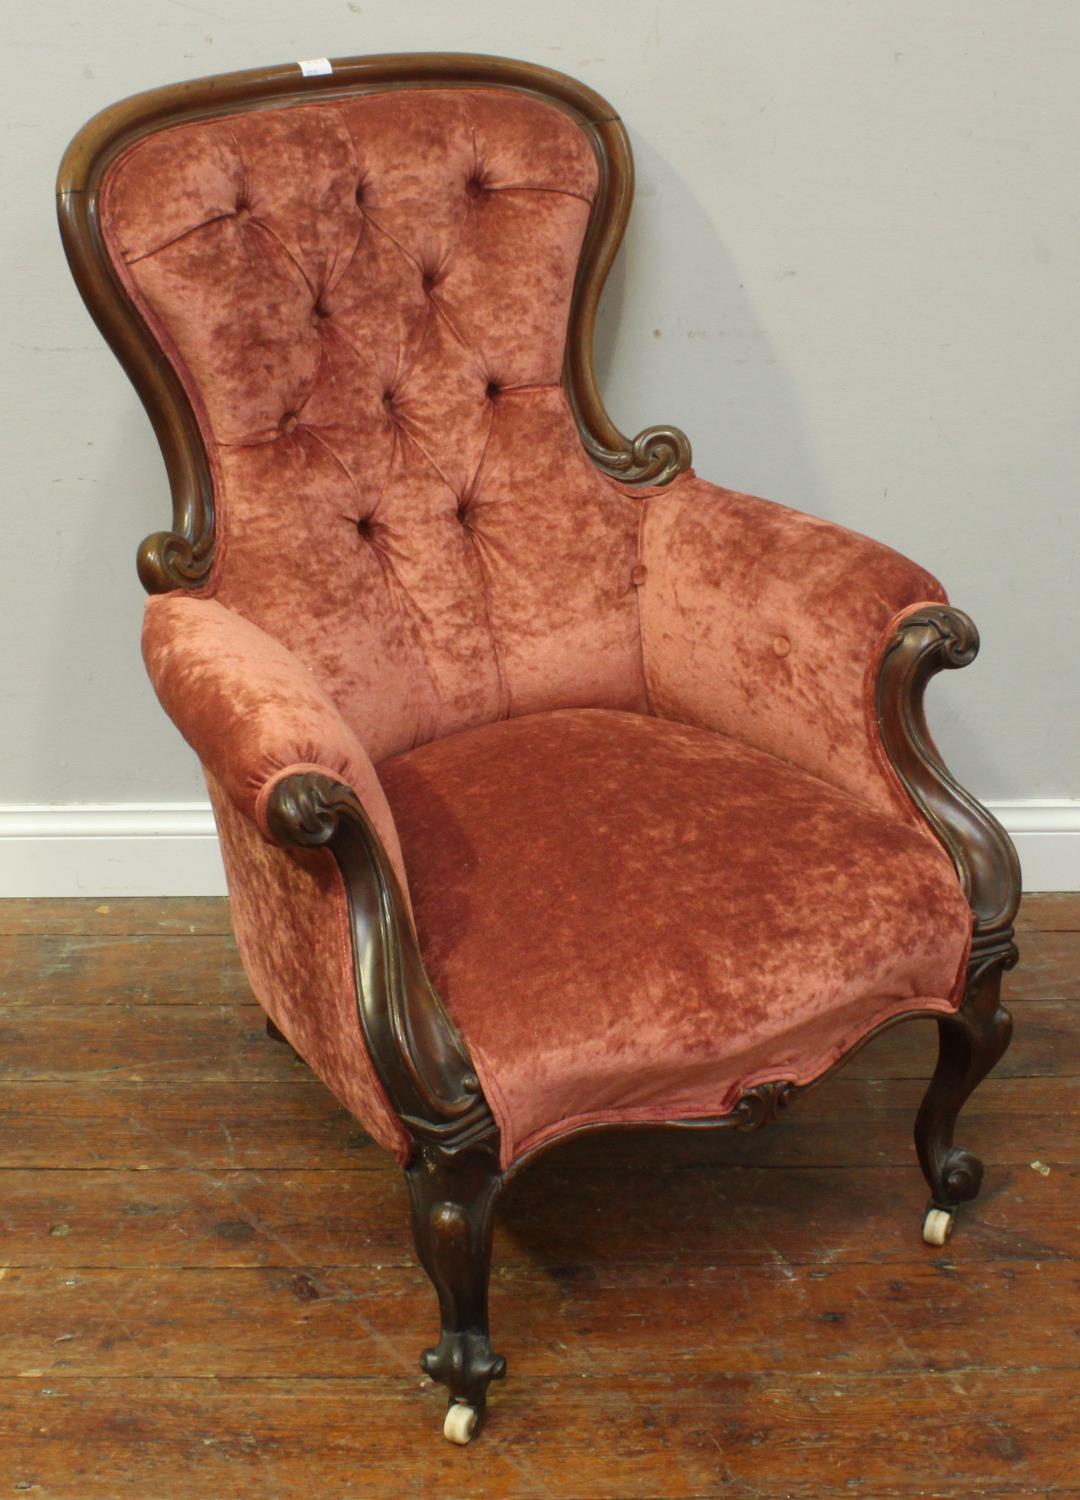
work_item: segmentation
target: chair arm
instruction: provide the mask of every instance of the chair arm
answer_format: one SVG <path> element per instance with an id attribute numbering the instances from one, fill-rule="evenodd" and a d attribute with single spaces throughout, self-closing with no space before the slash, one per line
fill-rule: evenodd
<path id="1" fill-rule="evenodd" d="M 258 826 L 265 838 L 275 837 L 268 821 L 268 802 L 278 782 L 297 771 L 318 771 L 351 787 L 373 825 L 404 889 L 404 868 L 393 817 L 368 755 L 314 675 L 286 647 L 248 620 L 212 599 L 175 593 L 151 597 L 146 607 L 142 643 L 147 669 L 163 708 L 236 807 Z"/>
<path id="2" fill-rule="evenodd" d="M 368 1057 L 398 1120 L 415 1142 L 431 1149 L 497 1141 L 497 1130 L 463 1042 L 428 979 L 413 930 L 400 847 L 391 811 L 369 758 L 314 677 L 291 652 L 253 624 L 213 600 L 172 594 L 149 600 L 143 638 L 144 657 L 160 701 L 231 804 L 282 849 L 328 851 L 336 862 L 347 905 L 355 1000 Z M 287 929 L 289 888 L 282 869 L 259 888 Z M 374 1134 L 379 1132 L 379 1106 L 362 1096 L 353 1105 L 339 1082 L 337 1091 Z M 246 943 L 263 966 L 273 937 Z M 380 1137 L 393 1147 L 393 1133 L 384 1129 Z M 314 1005 L 311 993 L 304 996 L 309 1015 Z M 327 1015 L 339 1008 L 325 1001 Z"/>
<path id="3" fill-rule="evenodd" d="M 979 651 L 979 637 L 973 621 L 961 611 L 941 604 L 914 607 L 894 622 L 880 654 L 876 683 L 877 725 L 890 769 L 952 858 L 975 918 L 970 970 L 976 976 L 998 964 L 1011 968 L 1017 958 L 1012 925 L 1021 898 L 1021 873 L 1015 848 L 999 821 L 954 779 L 940 756 L 926 722 L 924 697 L 927 684 L 937 672 L 969 666 Z"/>
<path id="4" fill-rule="evenodd" d="M 788 761 L 882 809 L 895 812 L 905 800 L 884 765 L 875 704 L 876 669 L 894 619 L 915 604 L 945 602 L 944 591 L 934 578 L 898 553 L 849 530 L 775 504 L 689 478 L 644 500 L 641 547 L 641 612 L 645 680 L 654 712 L 722 732 Z"/>
<path id="5" fill-rule="evenodd" d="M 277 842 L 299 848 L 330 850 L 339 867 L 348 900 L 358 1010 L 367 1048 L 383 1087 L 402 1123 L 422 1149 L 457 1151 L 468 1145 L 498 1152 L 498 1130 L 464 1042 L 428 978 L 397 878 L 362 805 L 350 789 L 317 772 L 296 772 L 278 779 L 266 805 L 269 827 Z"/>

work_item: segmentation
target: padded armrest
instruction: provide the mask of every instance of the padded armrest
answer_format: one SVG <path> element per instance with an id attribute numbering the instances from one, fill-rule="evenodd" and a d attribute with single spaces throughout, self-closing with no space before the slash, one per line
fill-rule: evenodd
<path id="1" fill-rule="evenodd" d="M 389 856 L 404 892 L 407 888 L 395 822 L 369 757 L 313 674 L 285 647 L 248 620 L 214 600 L 175 593 L 151 598 L 146 606 L 142 643 L 147 669 L 163 707 L 211 775 L 238 808 L 271 840 L 266 814 L 268 797 L 281 778 L 299 771 L 320 771 L 347 785 L 358 798 Z"/>
<path id="2" fill-rule="evenodd" d="M 896 551 L 839 526 L 748 495 L 724 490 L 692 477 L 646 499 L 641 548 L 642 633 L 646 683 L 655 713 L 724 733 L 788 761 L 886 811 L 911 810 L 887 766 L 876 722 L 875 687 L 880 660 L 901 616 L 917 605 L 947 600 L 939 582 Z"/>

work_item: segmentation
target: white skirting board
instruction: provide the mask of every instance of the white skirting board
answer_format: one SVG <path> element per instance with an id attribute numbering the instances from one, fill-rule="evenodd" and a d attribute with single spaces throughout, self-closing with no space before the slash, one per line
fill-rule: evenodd
<path id="1" fill-rule="evenodd" d="M 0 897 L 45 897 L 192 896 L 225 894 L 225 883 L 210 807 L 201 803 L 0 806 Z M 1023 867 L 1025 890 L 1080 890 L 1080 800 L 1029 800 L 989 804 L 1016 842 Z"/>
<path id="2" fill-rule="evenodd" d="M 225 894 L 225 880 L 212 812 L 206 803 L 159 803 L 149 804 L 0 805 L 0 897 L 39 897 L 196 896 Z"/>

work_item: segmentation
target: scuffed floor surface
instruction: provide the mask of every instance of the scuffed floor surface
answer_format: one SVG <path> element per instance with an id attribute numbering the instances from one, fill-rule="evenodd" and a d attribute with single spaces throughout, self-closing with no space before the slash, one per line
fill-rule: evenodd
<path id="1" fill-rule="evenodd" d="M 494 1389 L 484 1434 L 467 1450 L 441 1439 L 442 1398 L 418 1372 L 418 1352 L 435 1337 L 434 1297 L 413 1259 L 400 1176 L 286 1048 L 269 1041 L 246 988 L 220 901 L 0 902 L 0 1494 L 47 1500 L 453 1500 L 497 1496 L 571 1500 L 714 1497 L 1080 1496 L 1080 1105 L 1080 896 L 1035 896 L 1024 903 L 1023 964 L 1006 982 L 1018 1029 L 1012 1050 L 966 1111 L 961 1139 L 986 1158 L 987 1184 L 944 1251 L 921 1244 L 924 1189 L 911 1146 L 911 1123 L 933 1055 L 933 1026 L 914 1023 L 882 1037 L 781 1122 L 753 1136 L 636 1134 L 590 1137 L 551 1153 L 510 1186 L 500 1211 L 492 1301 L 496 1347 L 509 1358 L 510 1377 Z"/>

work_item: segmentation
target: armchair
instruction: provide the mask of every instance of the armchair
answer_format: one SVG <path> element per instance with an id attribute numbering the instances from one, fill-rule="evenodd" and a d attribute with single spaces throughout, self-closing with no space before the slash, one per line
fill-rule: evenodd
<path id="1" fill-rule="evenodd" d="M 538 1151 L 580 1130 L 641 1124 L 756 1129 L 883 1028 L 910 1017 L 937 1020 L 941 1055 L 914 1130 L 931 1197 L 923 1236 L 940 1245 L 983 1169 L 952 1137 L 960 1107 L 1009 1044 L 1000 975 L 1011 964 L 1020 872 L 1006 834 L 944 769 L 922 714 L 928 678 L 974 658 L 977 633 L 928 574 L 895 552 L 831 524 L 698 480 L 684 435 L 664 426 L 627 440 L 603 411 L 590 360 L 597 301 L 629 215 L 633 171 L 625 130 L 605 101 L 564 75 L 502 59 L 434 54 L 344 60 L 309 78 L 292 65 L 207 79 L 142 94 L 104 111 L 78 133 L 60 167 L 58 208 L 65 250 L 85 302 L 136 385 L 158 433 L 173 493 L 174 525 L 142 543 L 146 665 L 163 706 L 202 760 L 219 828 L 239 949 L 273 1034 L 284 1036 L 406 1173 L 417 1252 L 439 1295 L 440 1338 L 421 1363 L 449 1392 L 445 1436 L 466 1443 L 506 1362 L 491 1349 L 486 1306 L 493 1209 L 501 1184 Z"/>

